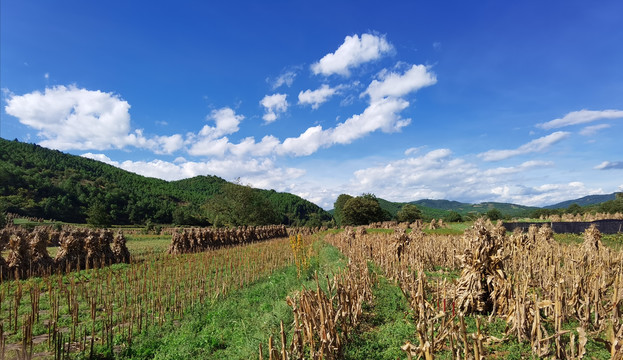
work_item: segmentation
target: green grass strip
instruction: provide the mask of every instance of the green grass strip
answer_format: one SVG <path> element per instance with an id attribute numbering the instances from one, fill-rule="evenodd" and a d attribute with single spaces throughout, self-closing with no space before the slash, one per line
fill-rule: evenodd
<path id="1" fill-rule="evenodd" d="M 407 301 L 399 287 L 382 276 L 382 271 L 375 265 L 369 262 L 369 269 L 376 274 L 378 281 L 373 288 L 374 303 L 364 306 L 364 318 L 358 329 L 353 332 L 345 349 L 344 359 L 392 360 L 405 357 L 405 353 L 399 348 L 408 340 L 413 341 L 413 337 L 417 330 L 411 320 L 411 311 Z"/>

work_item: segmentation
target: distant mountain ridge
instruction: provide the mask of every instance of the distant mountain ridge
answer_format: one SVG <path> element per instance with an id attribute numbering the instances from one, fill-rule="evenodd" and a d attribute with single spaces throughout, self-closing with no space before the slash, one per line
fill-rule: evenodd
<path id="1" fill-rule="evenodd" d="M 566 208 L 575 203 L 581 206 L 596 205 L 615 199 L 615 193 L 604 195 L 590 195 L 578 199 L 570 200 L 543 207 L 537 207 L 520 205 L 511 203 L 491 202 L 486 202 L 475 204 L 465 203 L 457 201 L 440 199 L 424 199 L 408 202 L 393 202 L 379 198 L 379 202 L 382 208 L 386 210 L 393 215 L 405 204 L 411 204 L 415 205 L 422 211 L 424 218 L 437 218 L 444 217 L 450 211 L 456 212 L 463 216 L 482 214 L 494 208 L 500 211 L 503 215 L 513 217 L 526 217 L 536 210 L 541 209 L 555 209 Z"/>
<path id="2" fill-rule="evenodd" d="M 543 207 L 543 208 L 548 209 L 554 209 L 567 208 L 574 203 L 580 206 L 585 206 L 599 204 L 610 200 L 614 200 L 616 196 L 616 192 L 611 194 L 599 195 L 590 195 L 582 197 L 577 199 L 564 201 L 556 204 Z"/>
<path id="3" fill-rule="evenodd" d="M 526 206 L 509 203 L 491 202 L 485 202 L 477 204 L 462 203 L 457 201 L 445 200 L 421 199 L 423 200 L 412 201 L 411 204 L 448 211 L 455 211 L 463 216 L 473 214 L 482 214 L 494 208 L 500 211 L 505 215 L 514 217 L 527 215 L 538 208 L 536 207 Z"/>
<path id="4" fill-rule="evenodd" d="M 425 199 L 408 202 L 392 202 L 378 197 L 380 206 L 393 216 L 406 204 L 412 204 L 417 206 L 422 212 L 424 219 L 435 218 L 441 218 L 446 216 L 451 211 L 456 212 L 463 216 L 483 214 L 492 209 L 497 209 L 505 215 L 515 217 L 527 216 L 532 212 L 539 208 L 506 203 L 490 202 L 486 202 L 475 204 L 464 203 L 456 201 L 436 199 Z"/>

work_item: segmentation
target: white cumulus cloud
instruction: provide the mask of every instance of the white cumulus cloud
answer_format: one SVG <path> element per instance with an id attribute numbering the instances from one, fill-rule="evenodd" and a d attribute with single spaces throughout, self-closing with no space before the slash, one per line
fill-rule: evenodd
<path id="1" fill-rule="evenodd" d="M 623 110 L 605 110 L 595 111 L 583 109 L 584 110 L 570 112 L 563 117 L 539 124 L 536 126 L 545 129 L 551 129 L 592 122 L 605 119 L 616 119 L 623 118 Z"/>
<path id="2" fill-rule="evenodd" d="M 558 142 L 570 136 L 569 132 L 558 131 L 543 137 L 531 141 L 515 149 L 501 150 L 492 150 L 479 154 L 477 156 L 481 158 L 485 161 L 497 161 L 520 155 L 543 151 Z"/>
<path id="3" fill-rule="evenodd" d="M 360 36 L 356 35 L 346 37 L 342 45 L 333 53 L 329 53 L 311 66 L 311 68 L 314 74 L 322 74 L 326 76 L 333 74 L 337 74 L 345 76 L 350 76 L 350 69 L 358 66 L 361 64 L 378 59 L 383 55 L 392 51 L 393 47 L 384 37 L 366 33 Z"/>
<path id="4" fill-rule="evenodd" d="M 215 138 L 234 133 L 238 131 L 240 122 L 244 119 L 244 115 L 237 115 L 234 110 L 228 107 L 227 107 L 216 110 L 214 110 L 207 116 L 207 120 L 212 120 L 216 123 L 214 127 L 207 125 L 204 126 L 199 133 L 200 136 L 211 138 Z"/>
<path id="5" fill-rule="evenodd" d="M 436 149 L 420 156 L 389 161 L 356 171 L 348 189 L 353 193 L 371 192 L 382 198 L 392 201 L 410 201 L 428 198 L 433 199 L 448 199 L 474 203 L 486 201 L 509 202 L 525 205 L 540 206 L 553 204 L 562 201 L 591 194 L 603 193 L 602 188 L 589 188 L 582 183 L 575 181 L 564 183 L 543 183 L 533 180 L 535 174 L 542 173 L 546 169 L 552 167 L 554 163 L 547 161 L 527 161 L 516 166 L 482 169 L 464 158 L 456 158 L 449 149 Z"/>
<path id="6" fill-rule="evenodd" d="M 117 94 L 79 88 L 73 85 L 65 87 L 61 85 L 50 88 L 46 88 L 44 92 L 36 91 L 22 95 L 12 95 L 8 98 L 5 111 L 18 119 L 21 123 L 38 131 L 38 136 L 42 139 L 39 143 L 43 146 L 63 150 L 75 149 L 80 150 L 95 149 L 93 150 L 120 149 L 130 146 L 148 149 L 160 154 L 165 153 L 171 153 L 180 149 L 184 143 L 180 135 L 146 137 L 140 129 L 132 131 L 129 111 L 130 105 Z"/>
<path id="7" fill-rule="evenodd" d="M 374 102 L 369 105 L 362 114 L 354 115 L 334 128 L 330 133 L 333 142 L 341 144 L 347 144 L 353 141 L 379 129 L 387 133 L 399 131 L 403 127 L 409 124 L 411 120 L 401 118 L 399 113 L 410 105 L 408 102 L 402 99 L 390 98 L 385 98 Z"/>
<path id="8" fill-rule="evenodd" d="M 43 93 L 38 91 L 22 95 L 14 95 L 9 97 L 5 109 L 6 113 L 18 118 L 21 123 L 39 131 L 38 136 L 42 138 L 41 145 L 62 150 L 73 149 L 99 149 L 122 148 L 130 144 L 134 140 L 127 137 L 130 133 L 130 105 L 116 94 L 76 88 L 76 86 L 56 86 L 51 88 L 46 88 Z"/>
<path id="9" fill-rule="evenodd" d="M 437 81 L 435 74 L 429 71 L 429 68 L 423 65 L 414 65 L 403 74 L 395 73 L 384 70 L 379 75 L 379 80 L 373 80 L 370 84 L 367 89 L 362 95 L 368 94 L 372 101 L 388 96 L 400 97 L 424 87 L 434 85 Z"/>
<path id="10" fill-rule="evenodd" d="M 267 95 L 259 102 L 265 109 L 265 113 L 263 117 L 266 123 L 270 123 L 276 120 L 278 116 L 278 114 L 286 112 L 288 107 L 287 96 L 286 94 L 275 94 L 271 95 Z"/>
<path id="11" fill-rule="evenodd" d="M 321 104 L 325 102 L 331 97 L 337 93 L 339 89 L 337 88 L 330 88 L 327 84 L 323 84 L 321 87 L 315 90 L 309 90 L 301 91 L 298 96 L 299 104 L 304 104 L 311 105 L 312 109 L 317 109 Z"/>
<path id="12" fill-rule="evenodd" d="M 322 146 L 330 144 L 330 140 L 325 130 L 323 130 L 321 126 L 309 127 L 303 134 L 295 138 L 289 138 L 285 139 L 279 148 L 279 152 L 282 154 L 292 154 L 296 156 L 303 156 L 310 155 L 318 150 Z"/>

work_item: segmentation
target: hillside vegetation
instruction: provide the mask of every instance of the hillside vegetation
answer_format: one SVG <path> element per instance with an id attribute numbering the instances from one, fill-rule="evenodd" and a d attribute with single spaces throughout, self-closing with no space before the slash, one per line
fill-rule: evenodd
<path id="1" fill-rule="evenodd" d="M 47 149 L 36 145 L 0 139 L 0 210 L 27 216 L 79 223 L 89 222 L 101 225 L 118 224 L 174 223 L 180 225 L 210 225 L 216 218 L 226 226 L 231 214 L 214 214 L 215 208 L 210 206 L 210 200 L 218 196 L 223 200 L 242 194 L 253 203 L 244 210 L 268 215 L 264 217 L 250 216 L 255 222 L 243 225 L 261 225 L 271 223 L 318 226 L 331 219 L 331 215 L 316 205 L 293 194 L 251 188 L 240 184 L 234 184 L 215 176 L 202 176 L 171 182 L 135 174 L 98 161 Z"/>

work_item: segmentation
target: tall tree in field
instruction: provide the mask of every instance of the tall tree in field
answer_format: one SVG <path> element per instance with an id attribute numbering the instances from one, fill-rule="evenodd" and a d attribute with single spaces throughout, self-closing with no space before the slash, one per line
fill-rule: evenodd
<path id="1" fill-rule="evenodd" d="M 347 201 L 353 198 L 351 195 L 345 194 L 340 194 L 334 204 L 334 217 L 337 226 L 342 226 L 343 220 L 343 208 Z"/>
<path id="2" fill-rule="evenodd" d="M 487 217 L 492 221 L 494 221 L 499 220 L 503 218 L 503 215 L 498 209 L 494 208 L 493 208 L 488 211 L 487 210 L 486 217 Z"/>
<path id="3" fill-rule="evenodd" d="M 413 222 L 418 219 L 421 219 L 422 217 L 421 211 L 414 205 L 412 204 L 405 204 L 397 213 L 397 220 L 400 222 Z"/>
<path id="4" fill-rule="evenodd" d="M 375 222 L 387 220 L 386 215 L 383 211 L 376 196 L 372 194 L 364 194 L 364 195 L 352 198 L 346 201 L 342 210 L 342 225 L 352 225 L 356 226 L 361 225 L 367 225 L 373 222 Z"/>
<path id="5" fill-rule="evenodd" d="M 263 225 L 279 223 L 276 213 L 271 204 L 259 191 L 248 186 L 231 183 L 223 184 L 221 192 L 207 201 L 206 205 L 208 213 L 208 217 L 214 225 L 220 225 L 239 226 L 244 225 Z"/>

